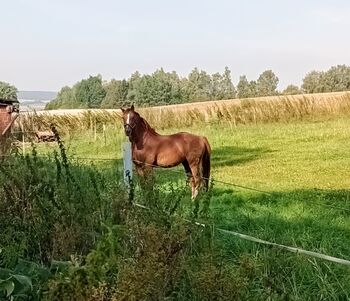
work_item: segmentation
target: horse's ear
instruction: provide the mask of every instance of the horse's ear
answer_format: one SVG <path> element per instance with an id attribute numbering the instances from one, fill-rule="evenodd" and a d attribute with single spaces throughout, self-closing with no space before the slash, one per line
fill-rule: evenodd
<path id="1" fill-rule="evenodd" d="M 123 114 L 125 111 L 125 109 L 121 107 L 120 108 Z"/>
<path id="2" fill-rule="evenodd" d="M 131 111 L 134 111 L 134 105 L 132 103 L 130 110 L 131 108 Z"/>

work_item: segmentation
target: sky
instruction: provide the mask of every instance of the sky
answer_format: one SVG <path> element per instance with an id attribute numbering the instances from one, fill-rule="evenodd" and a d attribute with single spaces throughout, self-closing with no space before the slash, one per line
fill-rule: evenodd
<path id="1" fill-rule="evenodd" d="M 272 69 L 280 79 L 279 90 L 290 84 L 300 85 L 305 74 L 312 70 L 326 70 L 336 64 L 350 64 L 350 1 L 296 0 L 247 0 L 243 1 L 227 0 L 178 0 L 174 1 L 156 0 L 139 1 L 133 0 L 101 0 L 97 1 L 83 0 L 0 0 L 1 7 L 0 30 L 1 41 L 0 52 L 0 80 L 13 84 L 20 90 L 59 91 L 64 85 L 72 85 L 76 82 L 91 75 L 101 74 L 104 80 L 128 78 L 136 69 L 143 74 L 150 73 L 162 67 L 167 71 L 175 71 L 182 76 L 186 76 L 195 66 L 210 73 L 222 72 L 227 65 L 232 72 L 233 83 L 237 84 L 240 75 L 246 75 L 250 81 L 256 78 L 265 70 Z"/>

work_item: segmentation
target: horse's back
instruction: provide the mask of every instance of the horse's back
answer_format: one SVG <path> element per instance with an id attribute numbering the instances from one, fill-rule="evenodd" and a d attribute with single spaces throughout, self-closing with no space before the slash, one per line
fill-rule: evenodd
<path id="1" fill-rule="evenodd" d="M 177 146 L 177 148 L 180 148 L 182 152 L 187 154 L 191 153 L 191 154 L 196 156 L 199 155 L 206 149 L 210 152 L 210 146 L 208 141 L 206 137 L 193 134 L 186 132 L 181 132 L 166 136 L 162 136 L 164 137 L 168 137 L 169 141 L 173 144 Z"/>
<path id="2" fill-rule="evenodd" d="M 169 137 L 169 138 L 174 140 L 175 141 L 180 141 L 187 144 L 193 144 L 191 143 L 201 144 L 203 140 L 203 137 L 198 135 L 193 134 L 186 132 L 180 132 L 167 136 L 163 136 L 165 137 Z"/>

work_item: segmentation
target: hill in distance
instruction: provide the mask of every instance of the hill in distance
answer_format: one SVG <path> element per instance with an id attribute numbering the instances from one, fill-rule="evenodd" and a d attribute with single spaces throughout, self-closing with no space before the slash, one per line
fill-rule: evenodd
<path id="1" fill-rule="evenodd" d="M 57 92 L 47 91 L 18 91 L 17 96 L 20 103 L 20 110 L 22 111 L 43 110 L 48 102 L 53 99 L 57 97 Z"/>
<path id="2" fill-rule="evenodd" d="M 17 95 L 18 97 L 18 99 L 33 100 L 42 101 L 48 101 L 53 99 L 56 98 L 57 94 L 57 92 L 47 91 L 18 91 Z"/>

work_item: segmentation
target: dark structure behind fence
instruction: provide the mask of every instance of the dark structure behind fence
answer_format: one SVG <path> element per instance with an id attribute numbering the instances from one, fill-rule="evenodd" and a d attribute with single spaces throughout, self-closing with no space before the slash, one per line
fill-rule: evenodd
<path id="1" fill-rule="evenodd" d="M 10 131 L 11 127 L 18 116 L 19 106 L 19 104 L 17 100 L 13 100 L 3 99 L 0 98 L 0 137 L 6 137 L 7 135 Z"/>
<path id="2" fill-rule="evenodd" d="M 18 116 L 19 108 L 19 102 L 16 100 L 12 100 L 4 99 L 0 98 L 0 156 L 4 156 L 8 151 L 11 143 L 8 138 L 7 140 L 9 134 L 11 130 L 11 128 L 14 122 Z M 3 157 L 0 157 L 0 161 L 2 161 Z"/>

